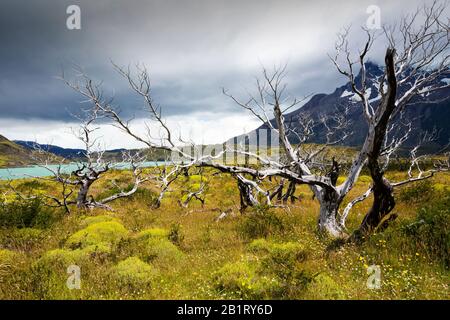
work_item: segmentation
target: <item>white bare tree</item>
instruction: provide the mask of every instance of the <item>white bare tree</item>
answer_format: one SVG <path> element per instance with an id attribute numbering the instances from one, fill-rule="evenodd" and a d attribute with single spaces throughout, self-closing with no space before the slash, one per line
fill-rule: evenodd
<path id="1" fill-rule="evenodd" d="M 373 100 L 368 97 L 368 76 L 365 69 L 365 62 L 376 37 L 367 29 L 368 40 L 356 60 L 352 61 L 346 33 L 342 34 L 336 47 L 338 53 L 332 59 L 339 71 L 349 79 L 353 91 L 360 99 L 368 129 L 366 138 L 359 152 L 351 161 L 348 171 L 344 173 L 337 159 L 327 159 L 323 155 L 329 147 L 340 143 L 351 134 L 345 112 L 340 115 L 324 117 L 315 120 L 308 116 L 302 117 L 293 126 L 292 119 L 285 120 L 286 112 L 304 101 L 289 97 L 284 79 L 286 67 L 276 68 L 270 72 L 264 68 L 262 78 L 256 82 L 257 93 L 244 102 L 225 91 L 224 93 L 270 128 L 279 138 L 283 156 L 277 160 L 243 148 L 223 149 L 218 152 L 193 154 L 185 151 L 174 136 L 162 115 L 161 108 L 153 101 L 149 75 L 145 67 L 137 65 L 135 74 L 128 68 L 123 68 L 113 63 L 115 70 L 126 80 L 133 91 L 142 98 L 148 109 L 152 125 L 147 124 L 147 135 L 141 135 L 134 130 L 130 121 L 124 120 L 108 100 L 103 98 L 100 88 L 83 72 L 83 86 L 66 83 L 82 95 L 124 132 L 151 149 L 162 150 L 182 156 L 183 162 L 174 166 L 172 177 L 176 177 L 176 172 L 193 166 L 213 168 L 237 178 L 242 206 L 256 205 L 262 202 L 273 206 L 272 200 L 280 193 L 280 184 L 274 190 L 263 186 L 266 181 L 273 178 L 289 183 L 288 198 L 297 184 L 307 184 L 320 204 L 318 228 L 334 237 L 346 237 L 345 222 L 349 210 L 340 211 L 340 206 L 357 180 L 364 165 L 368 166 L 374 181 L 371 190 L 375 197 L 373 208 L 361 226 L 361 230 L 373 230 L 372 226 L 381 220 L 372 217 L 378 217 L 391 210 L 391 188 L 384 177 L 379 158 L 387 154 L 383 147 L 387 147 L 386 138 L 391 120 L 407 106 L 416 95 L 443 89 L 449 85 L 429 86 L 439 76 L 448 73 L 448 23 L 443 16 L 443 7 L 435 4 L 423 10 L 425 21 L 418 29 L 412 27 L 419 14 L 403 20 L 399 32 L 385 27 L 383 33 L 388 44 L 386 52 L 384 74 L 377 78 L 380 98 Z M 219 160 L 229 151 L 258 160 L 258 166 L 234 164 L 229 165 Z M 319 123 L 326 129 L 326 140 L 323 146 L 312 150 L 305 144 L 314 132 L 313 127 Z M 356 83 L 355 66 L 361 69 L 360 83 Z M 397 90 L 402 83 L 408 88 L 403 93 Z M 343 55 L 347 68 L 341 67 L 340 59 Z M 338 185 L 338 175 L 345 175 L 344 181 Z M 158 129 L 158 136 L 152 135 L 150 128 Z M 292 137 L 297 137 L 298 144 L 291 143 Z M 399 33 L 401 39 L 399 48 L 396 37 Z"/>
<path id="2" fill-rule="evenodd" d="M 388 135 L 393 122 L 409 105 L 414 104 L 414 98 L 430 96 L 427 102 L 432 102 L 433 93 L 450 87 L 450 84 L 438 80 L 450 75 L 449 65 L 450 61 L 450 33 L 449 20 L 445 13 L 448 4 L 435 1 L 430 5 L 419 8 L 414 14 L 407 16 L 400 21 L 398 29 L 394 26 L 384 26 L 381 34 L 365 29 L 367 36 L 367 41 L 357 57 L 353 58 L 349 48 L 348 29 L 340 35 L 336 47 L 336 55 L 331 58 L 339 72 L 348 78 L 351 84 L 352 91 L 359 97 L 368 127 L 368 134 L 363 146 L 361 152 L 367 160 L 367 165 L 373 181 L 373 185 L 367 192 L 350 203 L 348 208 L 351 208 L 353 202 L 359 202 L 373 192 L 374 200 L 371 208 L 365 217 L 358 231 L 359 235 L 367 234 L 375 230 L 392 211 L 395 205 L 393 190 L 394 185 L 389 182 L 384 175 L 386 167 L 382 165 L 380 158 L 385 157 L 389 158 L 408 137 L 410 130 L 406 130 L 406 135 L 387 143 Z M 376 40 L 380 40 L 388 44 L 385 55 L 385 62 L 384 71 L 381 76 L 369 75 L 366 71 L 366 63 L 369 57 L 368 55 Z M 370 99 L 370 83 L 377 83 L 378 95 L 376 99 Z M 419 168 L 419 176 L 397 184 L 400 185 L 425 178 L 422 172 Z M 419 159 L 414 152 L 412 158 L 412 163 L 417 165 Z M 359 84 L 355 75 L 356 65 L 360 70 Z M 350 209 L 346 209 L 343 216 L 343 224 Z M 340 66 L 343 59 L 345 67 Z M 441 165 L 438 170 L 445 170 Z"/>
<path id="3" fill-rule="evenodd" d="M 75 163 L 76 169 L 67 171 L 64 167 L 68 165 L 68 160 L 57 156 L 53 154 L 38 144 L 34 144 L 35 152 L 33 156 L 36 163 L 49 172 L 49 176 L 45 177 L 33 177 L 31 178 L 55 182 L 61 186 L 61 194 L 57 196 L 50 194 L 46 194 L 40 197 L 51 200 L 47 205 L 53 207 L 63 207 L 67 213 L 70 213 L 70 205 L 75 205 L 81 209 L 91 209 L 97 207 L 113 210 L 108 204 L 113 201 L 122 198 L 128 197 L 134 194 L 142 183 L 148 180 L 148 177 L 144 177 L 142 173 L 142 164 L 146 159 L 137 152 L 123 151 L 121 162 L 129 165 L 133 178 L 132 187 L 127 190 L 120 186 L 113 180 L 110 181 L 111 187 L 119 191 L 102 199 L 97 199 L 89 192 L 92 185 L 103 177 L 106 172 L 115 167 L 115 164 L 111 161 L 104 160 L 105 149 L 100 146 L 98 137 L 94 137 L 94 132 L 98 130 L 96 122 L 101 116 L 96 108 L 83 110 L 82 116 L 75 117 L 80 121 L 80 126 L 73 132 L 78 139 L 82 142 L 84 147 L 79 159 Z M 18 195 L 23 198 L 27 197 L 21 193 L 10 183 L 10 188 Z M 37 196 L 30 196 L 33 198 L 39 197 Z M 75 198 L 71 197 L 75 193 Z"/>

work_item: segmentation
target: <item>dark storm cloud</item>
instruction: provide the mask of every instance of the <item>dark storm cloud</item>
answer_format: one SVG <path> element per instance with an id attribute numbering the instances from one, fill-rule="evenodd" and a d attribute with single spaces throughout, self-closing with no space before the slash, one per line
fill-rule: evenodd
<path id="1" fill-rule="evenodd" d="M 316 1 L 312 2 L 255 0 L 249 1 L 169 1 L 57 0 L 51 1 L 3 0 L 0 5 L 0 113 L 2 118 L 30 119 L 35 118 L 66 121 L 70 119 L 69 111 L 74 112 L 78 109 L 81 98 L 55 78 L 63 68 L 70 74 L 70 65 L 74 62 L 84 67 L 86 71 L 96 79 L 105 81 L 105 91 L 114 95 L 124 114 L 142 116 L 142 102 L 127 91 L 125 82 L 113 72 L 108 60 L 112 59 L 122 65 L 142 62 L 149 66 L 153 80 L 155 97 L 164 108 L 165 115 L 188 114 L 196 111 L 227 112 L 238 110 L 221 93 L 222 86 L 240 92 L 242 87 L 251 88 L 252 76 L 258 72 L 261 64 L 283 63 L 289 61 L 289 78 L 291 91 L 298 95 L 330 91 L 344 81 L 331 66 L 326 55 L 333 47 L 333 42 L 338 28 L 352 23 L 360 26 L 367 17 L 365 10 L 369 4 L 379 4 L 385 17 L 398 15 L 403 5 L 382 1 Z M 66 25 L 66 7 L 75 3 L 81 7 L 81 30 L 67 30 Z"/>

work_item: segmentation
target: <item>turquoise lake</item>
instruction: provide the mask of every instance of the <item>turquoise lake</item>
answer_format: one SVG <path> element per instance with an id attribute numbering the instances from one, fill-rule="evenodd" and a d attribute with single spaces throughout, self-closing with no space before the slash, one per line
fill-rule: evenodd
<path id="1" fill-rule="evenodd" d="M 52 176 L 51 172 L 45 168 L 38 166 L 29 166 L 27 167 L 8 168 L 0 169 L 0 180 L 11 180 L 24 178 L 41 177 Z M 70 173 L 78 168 L 77 164 L 74 163 L 72 164 L 61 165 L 61 173 Z M 118 163 L 111 166 L 112 168 L 119 169 L 126 169 L 130 168 L 130 163 Z M 156 166 L 164 164 L 164 162 L 158 162 L 145 162 L 141 165 L 144 167 L 149 167 Z M 49 165 L 48 167 L 55 170 L 58 168 L 58 165 Z"/>

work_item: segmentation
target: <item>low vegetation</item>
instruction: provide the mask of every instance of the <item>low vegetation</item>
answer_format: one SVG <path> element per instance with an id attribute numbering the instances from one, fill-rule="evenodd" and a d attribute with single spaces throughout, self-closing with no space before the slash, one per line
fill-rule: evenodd
<path id="1" fill-rule="evenodd" d="M 439 174 L 425 182 L 400 188 L 396 210 L 398 217 L 389 228 L 360 243 L 339 245 L 317 233 L 316 219 L 319 206 L 308 187 L 298 186 L 296 194 L 300 199 L 287 207 L 269 208 L 262 206 L 239 213 L 239 196 L 235 180 L 224 174 L 208 179 L 211 172 L 206 171 L 200 181 L 208 181 L 204 205 L 194 201 L 186 208 L 176 202 L 182 195 L 182 183 L 164 198 L 160 208 L 156 209 L 151 206 L 152 184 L 145 184 L 133 197 L 116 201 L 113 212 L 98 208 L 90 210 L 74 209 L 69 215 L 58 209 L 52 209 L 42 205 L 38 198 L 26 201 L 7 194 L 0 204 L 0 299 L 217 299 L 228 298 L 259 299 L 448 299 L 450 231 L 449 219 L 450 195 L 449 187 L 450 175 L 446 173 Z M 347 225 L 350 230 L 357 227 L 371 202 L 366 201 L 356 205 Z M 81 289 L 68 289 L 67 282 L 71 275 L 66 269 L 73 264 L 80 267 Z M 381 271 L 381 288 L 368 289 L 368 267 L 378 265 Z M 15 180 L 16 187 L 52 190 L 52 184 L 36 184 L 30 180 Z M 359 180 L 349 198 L 366 190 L 370 182 L 370 178 Z M 94 193 L 102 193 L 102 182 L 98 183 L 92 187 Z M 426 201 L 416 198 L 426 190 Z M 220 212 L 229 212 L 223 219 L 217 220 Z M 224 192 L 220 194 L 209 191 L 220 187 Z M 119 177 L 123 173 L 115 171 L 109 174 Z M 397 172 L 389 172 L 390 176 L 402 175 Z M 0 187 L 4 192 L 8 186 L 3 183 Z"/>

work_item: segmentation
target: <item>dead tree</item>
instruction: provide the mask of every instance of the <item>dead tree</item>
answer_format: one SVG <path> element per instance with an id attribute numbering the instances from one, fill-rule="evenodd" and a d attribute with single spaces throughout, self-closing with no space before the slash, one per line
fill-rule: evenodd
<path id="1" fill-rule="evenodd" d="M 179 202 L 180 206 L 184 208 L 188 208 L 189 203 L 194 199 L 200 202 L 202 207 L 204 206 L 205 202 L 205 184 L 201 183 L 199 188 L 196 190 L 190 191 L 192 190 L 184 190 L 185 196 L 185 200 L 183 201 L 179 200 Z"/>
<path id="2" fill-rule="evenodd" d="M 386 153 L 386 138 L 389 127 L 399 114 L 412 104 L 414 99 L 450 87 L 449 85 L 436 80 L 449 75 L 450 49 L 449 20 L 445 15 L 446 5 L 434 1 L 431 6 L 420 8 L 412 15 L 402 19 L 397 33 L 394 27 L 385 26 L 381 35 L 366 29 L 367 39 L 364 47 L 355 60 L 351 56 L 348 41 L 348 29 L 341 35 L 336 46 L 337 54 L 332 59 L 338 71 L 349 79 L 353 92 L 359 97 L 368 127 L 368 134 L 363 146 L 362 150 L 367 156 L 367 165 L 373 181 L 373 187 L 358 199 L 367 198 L 368 194 L 373 193 L 374 199 L 371 208 L 364 218 L 357 234 L 368 234 L 377 228 L 380 224 L 392 211 L 395 205 L 395 200 L 393 194 L 394 185 L 389 182 L 384 175 L 385 171 L 379 159 Z M 384 39 L 388 44 L 385 55 L 385 62 L 384 71 L 381 76 L 370 79 L 366 71 L 366 63 L 368 55 L 376 40 Z M 370 99 L 368 92 L 370 80 L 377 83 L 378 95 L 377 99 Z M 360 66 L 360 83 L 356 83 L 356 78 L 354 72 L 355 66 Z M 338 58 L 343 55 L 346 67 L 341 67 Z M 402 184 L 419 180 L 424 177 L 416 179 L 409 179 Z M 420 27 L 414 27 L 418 23 Z"/>
<path id="3" fill-rule="evenodd" d="M 135 193 L 140 185 L 148 179 L 142 175 L 142 164 L 145 159 L 139 153 L 123 152 L 121 162 L 129 165 L 133 176 L 133 185 L 131 189 L 125 190 L 113 181 L 110 182 L 114 188 L 120 191 L 102 199 L 97 199 L 89 192 L 92 185 L 103 177 L 106 172 L 115 167 L 114 163 L 103 159 L 105 150 L 99 147 L 98 138 L 93 137 L 93 133 L 98 129 L 96 122 L 100 116 L 97 109 L 93 108 L 84 110 L 82 116 L 76 116 L 81 123 L 78 130 L 74 130 L 75 136 L 82 142 L 84 147 L 80 159 L 76 160 L 76 169 L 68 171 L 64 168 L 69 164 L 67 160 L 56 156 L 37 144 L 34 145 L 35 152 L 34 159 L 40 167 L 46 169 L 49 173 L 49 177 L 32 177 L 34 178 L 58 183 L 61 187 L 61 196 L 54 196 L 46 193 L 43 197 L 52 200 L 52 204 L 48 203 L 47 206 L 58 207 L 63 207 L 68 214 L 70 212 L 69 205 L 75 205 L 81 209 L 90 209 L 98 207 L 112 210 L 108 203 L 118 199 L 128 197 Z M 75 199 L 71 196 L 75 193 Z M 13 190 L 18 194 L 17 190 Z"/>
<path id="4" fill-rule="evenodd" d="M 366 56 L 373 44 L 374 38 L 371 32 L 367 31 L 368 39 L 356 62 L 351 60 L 346 34 L 341 37 L 337 47 L 338 53 L 333 60 L 339 71 L 349 79 L 353 90 L 362 102 L 363 112 L 369 128 L 365 141 L 356 156 L 352 159 L 349 169 L 344 174 L 336 160 L 331 162 L 322 156 L 330 146 L 339 144 L 351 134 L 345 112 L 332 117 L 325 117 L 314 120 L 308 113 L 299 118 L 295 126 L 291 125 L 291 119 L 285 120 L 286 112 L 297 106 L 303 100 L 289 99 L 284 81 L 286 67 L 276 68 L 270 72 L 263 68 L 262 79 L 256 81 L 256 94 L 250 96 L 248 100 L 242 101 L 224 90 L 224 93 L 241 107 L 249 111 L 279 137 L 280 145 L 284 155 L 281 159 L 276 159 L 243 149 L 235 148 L 212 153 L 191 154 L 182 148 L 162 116 L 161 107 L 153 101 L 149 75 L 145 67 L 137 65 L 135 74 L 128 68 L 123 68 L 113 64 L 115 69 L 125 80 L 136 94 L 142 98 L 148 109 L 153 126 L 158 128 L 158 135 L 150 131 L 151 125 L 147 124 L 147 135 L 138 134 L 131 125 L 130 121 L 124 120 L 107 99 L 103 98 L 101 91 L 85 73 L 81 75 L 85 85 L 80 86 L 65 82 L 86 98 L 90 103 L 113 121 L 116 127 L 151 149 L 163 150 L 182 157 L 183 164 L 178 163 L 177 169 L 189 168 L 193 166 L 213 168 L 221 172 L 229 174 L 237 179 L 243 206 L 260 204 L 260 198 L 265 204 L 272 205 L 271 191 L 263 188 L 263 183 L 272 177 L 284 179 L 293 184 L 307 184 L 320 204 L 318 223 L 319 229 L 335 237 L 345 236 L 346 232 L 340 211 L 340 207 L 345 197 L 353 187 L 366 163 L 374 180 L 373 191 L 377 199 L 374 203 L 375 211 L 371 216 L 391 210 L 392 205 L 389 198 L 392 189 L 387 185 L 378 160 L 381 154 L 387 128 L 393 116 L 404 108 L 414 96 L 426 89 L 430 92 L 439 89 L 426 87 L 431 80 L 448 71 L 448 21 L 442 21 L 434 17 L 440 10 L 432 9 L 433 14 L 429 15 L 428 22 L 417 32 L 411 32 L 407 23 L 400 32 L 404 34 L 404 50 L 396 49 L 393 35 L 385 32 L 390 45 L 386 51 L 384 76 L 378 79 L 380 96 L 375 107 L 367 94 L 367 76 L 365 70 Z M 326 131 L 326 143 L 314 150 L 308 150 L 305 144 L 314 132 L 313 127 L 321 121 Z M 231 152 L 256 159 L 259 166 L 241 165 L 237 163 L 229 165 L 219 161 L 226 152 Z M 361 67 L 361 84 L 356 84 L 354 71 L 355 63 Z M 397 88 L 400 83 L 410 84 L 409 90 L 398 96 Z M 348 69 L 341 68 L 338 58 L 344 52 Z M 337 174 L 345 175 L 344 181 L 338 185 Z M 289 140 L 294 136 L 298 138 L 299 144 L 293 145 Z M 435 71 L 422 72 L 432 64 Z M 437 29 L 430 37 L 429 32 L 433 27 Z M 441 63 L 435 63 L 442 57 Z M 332 167 L 327 171 L 323 169 Z"/>
<path id="5" fill-rule="evenodd" d="M 154 184 L 158 187 L 159 191 L 158 197 L 156 198 L 154 203 L 152 204 L 152 208 L 156 209 L 160 208 L 163 199 L 166 194 L 171 191 L 171 186 L 184 171 L 180 169 L 177 165 L 171 167 L 166 164 L 155 166 L 155 173 L 151 174 L 149 178 Z"/>
<path id="6" fill-rule="evenodd" d="M 282 82 L 285 75 L 285 67 L 269 72 L 263 69 L 263 79 L 256 81 L 257 94 L 249 97 L 247 101 L 242 101 L 224 91 L 231 99 L 241 107 L 248 110 L 264 124 L 269 126 L 270 130 L 279 137 L 281 147 L 285 155 L 279 162 L 271 161 L 265 161 L 271 169 L 271 175 L 282 177 L 290 181 L 290 190 L 286 196 L 291 196 L 296 184 L 307 184 L 320 204 L 320 210 L 318 222 L 319 229 L 335 236 L 341 236 L 343 232 L 337 220 L 339 207 L 346 194 L 350 191 L 358 177 L 364 162 L 363 155 L 355 160 L 345 182 L 340 186 L 336 186 L 337 177 L 321 171 L 317 161 L 324 152 L 331 146 L 339 144 L 347 138 L 351 133 L 349 122 L 346 116 L 348 109 L 344 108 L 343 112 L 328 116 L 322 115 L 318 120 L 314 120 L 309 114 L 302 115 L 293 126 L 290 118 L 287 122 L 285 118 L 286 112 L 299 104 L 302 100 L 292 99 L 289 103 L 286 94 L 286 85 Z M 313 128 L 320 123 L 326 130 L 326 140 L 323 145 L 310 151 L 305 145 L 314 134 Z M 291 137 L 296 137 L 299 142 L 294 146 L 290 141 Z M 330 163 L 336 169 L 337 163 Z M 321 166 L 327 166 L 323 162 Z"/>
<path id="7" fill-rule="evenodd" d="M 379 199 L 375 198 L 369 213 L 366 214 L 359 228 L 355 231 L 350 239 L 358 241 L 372 232 L 379 232 L 384 230 L 393 221 L 399 216 L 393 212 L 396 203 L 394 195 L 394 191 L 398 188 L 404 185 L 432 178 L 436 173 L 450 170 L 450 152 L 447 151 L 449 144 L 433 154 L 424 153 L 420 152 L 423 147 L 432 142 L 437 138 L 437 131 L 435 130 L 431 133 L 424 132 L 420 137 L 416 145 L 412 147 L 409 153 L 409 157 L 403 160 L 409 162 L 409 167 L 407 170 L 407 178 L 399 181 L 392 181 L 383 175 L 383 182 L 387 186 L 390 193 L 386 196 L 389 201 L 390 207 L 390 211 L 383 211 L 384 216 L 376 216 L 377 221 L 369 220 L 375 218 L 371 215 L 377 208 L 377 202 Z M 394 136 L 388 139 L 389 134 L 397 124 L 391 126 L 387 132 L 387 138 L 383 146 L 383 150 L 378 161 L 381 167 L 381 172 L 384 174 L 388 168 L 392 158 L 402 144 L 407 140 L 411 133 L 412 129 L 411 123 L 408 123 L 406 132 L 397 137 Z M 344 225 L 350 211 L 356 204 L 365 200 L 374 192 L 375 183 L 372 184 L 365 193 L 349 202 L 343 211 L 341 222 Z M 444 155 L 445 159 L 440 159 Z"/>
<path id="8" fill-rule="evenodd" d="M 83 85 L 64 82 L 83 96 L 100 112 L 111 119 L 116 127 L 145 145 L 151 150 L 161 150 L 179 156 L 184 160 L 172 163 L 171 170 L 163 185 L 168 186 L 177 176 L 179 171 L 191 167 L 208 167 L 230 175 L 237 179 L 242 201 L 242 207 L 258 205 L 261 199 L 265 205 L 273 205 L 270 191 L 265 189 L 262 182 L 273 177 L 277 177 L 289 181 L 290 185 L 287 196 L 291 197 L 296 184 L 308 184 L 321 205 L 319 221 L 319 228 L 335 236 L 341 236 L 343 231 L 338 222 L 337 216 L 340 203 L 356 181 L 365 159 L 363 154 L 355 160 L 346 180 L 341 186 L 336 186 L 334 178 L 320 172 L 315 161 L 328 147 L 340 143 L 350 134 L 345 113 L 328 118 L 324 117 L 319 120 L 327 130 L 325 145 L 313 151 L 302 151 L 303 143 L 293 146 L 289 140 L 289 135 L 297 135 L 304 143 L 312 134 L 311 126 L 315 123 L 306 117 L 296 129 L 285 122 L 284 113 L 299 104 L 302 100 L 293 99 L 290 103 L 286 103 L 285 91 L 286 87 L 283 81 L 285 74 L 285 67 L 269 72 L 263 69 L 263 79 L 257 82 L 257 95 L 244 104 L 230 95 L 229 96 L 242 107 L 250 111 L 264 123 L 268 123 L 271 129 L 280 139 L 284 157 L 276 159 L 240 148 L 224 148 L 213 153 L 189 152 L 179 144 L 181 140 L 175 140 L 174 136 L 162 116 L 160 107 L 154 103 L 151 93 L 150 78 L 146 68 L 138 65 L 134 75 L 130 68 L 125 69 L 113 64 L 114 68 L 128 83 L 133 91 L 144 100 L 149 112 L 151 124 L 147 124 L 147 135 L 143 136 L 135 132 L 129 120 L 124 120 L 110 103 L 111 101 L 103 97 L 100 86 L 96 84 L 84 73 L 80 72 Z M 236 163 L 229 165 L 220 161 L 228 151 L 249 158 L 254 158 L 259 164 L 258 166 L 240 165 Z M 150 128 L 159 128 L 157 134 L 150 132 Z M 274 118 L 274 122 L 269 118 L 269 111 Z"/>

